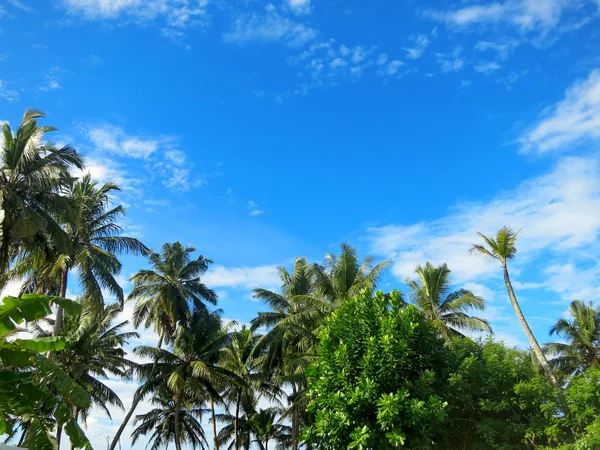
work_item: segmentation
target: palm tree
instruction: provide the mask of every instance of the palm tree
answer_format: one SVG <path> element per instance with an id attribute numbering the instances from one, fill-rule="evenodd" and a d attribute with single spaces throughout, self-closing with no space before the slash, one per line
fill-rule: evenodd
<path id="1" fill-rule="evenodd" d="M 190 246 L 184 248 L 181 243 L 177 242 L 173 244 L 164 243 L 161 253 L 150 253 L 149 258 L 154 270 L 140 270 L 130 279 L 135 285 L 128 298 L 136 300 L 134 315 L 134 323 L 136 327 L 142 325 L 146 328 L 153 326 L 160 337 L 159 347 L 163 340 L 169 341 L 175 332 L 177 325 L 187 322 L 195 311 L 206 310 L 205 301 L 215 306 L 217 299 L 217 294 L 201 282 L 200 276 L 206 272 L 212 261 L 201 255 L 192 260 L 190 255 L 197 250 Z"/>
<path id="2" fill-rule="evenodd" d="M 267 327 L 268 331 L 257 343 L 257 351 L 266 350 L 264 371 L 272 374 L 274 379 L 282 384 L 291 385 L 292 392 L 288 399 L 290 407 L 288 411 L 292 422 L 292 449 L 297 450 L 299 442 L 299 434 L 301 417 L 307 384 L 304 372 L 316 356 L 317 332 L 326 316 L 332 311 L 331 304 L 320 295 L 315 294 L 312 281 L 312 268 L 304 258 L 297 258 L 294 262 L 292 274 L 282 267 L 279 268 L 281 283 L 281 293 L 260 289 L 254 289 L 254 297 L 266 303 L 270 308 L 270 312 L 260 312 L 252 322 L 253 328 Z"/>
<path id="3" fill-rule="evenodd" d="M 44 134 L 55 130 L 55 127 L 39 126 L 37 120 L 45 116 L 41 111 L 27 109 L 18 128 L 14 134 L 9 124 L 2 124 L 3 142 L 0 151 L 0 275 L 4 275 L 8 269 L 11 260 L 17 252 L 23 251 L 29 239 L 44 229 L 58 239 L 62 232 L 55 219 L 55 214 L 64 211 L 66 207 L 64 199 L 60 196 L 60 192 L 71 183 L 72 178 L 69 173 L 70 168 L 83 169 L 82 158 L 69 146 L 58 148 L 44 140 Z"/>
<path id="4" fill-rule="evenodd" d="M 483 256 L 497 261 L 502 265 L 505 284 L 509 298 L 518 320 L 522 327 L 529 341 L 533 351 L 538 361 L 542 367 L 549 381 L 556 387 L 560 387 L 559 383 L 542 350 L 522 312 L 516 296 L 509 276 L 508 265 L 508 261 L 515 256 L 517 250 L 515 244 L 519 231 L 515 232 L 505 225 L 497 232 L 496 237 L 488 237 L 479 232 L 478 234 L 483 240 L 485 245 L 473 245 L 469 253 Z"/>
<path id="5" fill-rule="evenodd" d="M 80 417 L 85 422 L 92 407 L 103 411 L 111 419 L 110 407 L 117 407 L 123 409 L 123 404 L 117 394 L 102 381 L 110 376 L 114 377 L 127 378 L 127 372 L 134 367 L 135 363 L 127 359 L 124 347 L 130 340 L 139 337 L 138 333 L 122 331 L 130 323 L 126 321 L 114 324 L 121 311 L 118 304 L 107 305 L 98 315 L 95 306 L 84 300 L 82 311 L 78 314 L 65 315 L 63 334 L 70 343 L 68 347 L 62 351 L 55 354 L 53 360 L 57 364 L 89 394 L 91 403 L 88 408 L 80 408 L 74 407 L 73 415 L 77 421 Z M 38 324 L 33 324 L 32 331 L 39 337 L 48 337 L 52 334 L 47 332 Z M 54 326 L 54 321 L 47 320 L 48 325 Z"/>
<path id="6" fill-rule="evenodd" d="M 477 331 L 485 331 L 492 332 L 487 320 L 470 316 L 466 313 L 471 309 L 484 310 L 485 306 L 484 299 L 475 295 L 471 292 L 463 289 L 451 292 L 449 279 L 451 272 L 446 264 L 435 267 L 428 261 L 424 267 L 419 266 L 414 270 L 418 277 L 417 281 L 406 278 L 409 287 L 411 300 L 425 315 L 429 319 L 444 338 L 450 339 L 454 336 L 463 336 L 458 330 Z"/>
<path id="7" fill-rule="evenodd" d="M 203 415 L 206 410 L 196 406 L 195 402 L 184 402 L 179 408 L 168 389 L 161 389 L 154 396 L 151 402 L 154 408 L 145 414 L 136 416 L 134 424 L 139 424 L 132 434 L 132 446 L 136 443 L 140 437 L 151 433 L 147 447 L 153 450 L 166 449 L 170 443 L 175 442 L 177 438 L 183 443 L 190 445 L 192 449 L 209 449 L 209 445 L 201 423 Z"/>
<path id="8" fill-rule="evenodd" d="M 236 383 L 231 385 L 224 395 L 231 402 L 235 405 L 234 428 L 234 442 L 236 450 L 241 449 L 241 442 L 238 431 L 238 425 L 242 398 L 246 391 L 266 396 L 271 400 L 276 400 L 281 391 L 263 370 L 265 351 L 257 351 L 257 345 L 262 336 L 244 325 L 240 330 L 233 333 L 230 344 L 223 349 L 223 355 L 222 366 L 238 376 L 245 383 L 241 384 Z"/>
<path id="9" fill-rule="evenodd" d="M 373 266 L 374 258 L 369 256 L 359 261 L 356 249 L 349 244 L 345 243 L 341 245 L 341 252 L 339 257 L 332 254 L 327 254 L 322 265 L 317 264 L 313 265 L 314 288 L 324 296 L 335 308 L 364 289 L 373 290 L 391 261 L 384 261 Z"/>
<path id="10" fill-rule="evenodd" d="M 128 298 L 136 300 L 133 319 L 136 328 L 142 325 L 146 328 L 153 327 L 159 335 L 158 349 L 161 348 L 163 341 L 171 342 L 177 330 L 178 325 L 185 324 L 191 319 L 194 313 L 207 310 L 204 302 L 216 304 L 217 294 L 201 282 L 200 275 L 204 274 L 212 261 L 201 255 L 192 261 L 190 254 L 196 250 L 189 246 L 184 248 L 181 243 L 177 242 L 173 244 L 164 243 L 161 254 L 155 253 L 148 254 L 154 270 L 140 270 L 130 279 L 135 285 Z M 148 392 L 140 388 L 136 392 L 130 409 L 125 417 L 108 450 L 114 450 L 126 426 L 142 398 Z"/>
<path id="11" fill-rule="evenodd" d="M 45 285 L 58 285 L 58 292 L 51 292 L 62 297 L 66 296 L 69 272 L 75 268 L 83 290 L 83 296 L 91 306 L 95 306 L 97 311 L 101 311 L 104 302 L 102 292 L 103 288 L 115 296 L 121 306 L 124 301 L 123 290 L 115 278 L 121 271 L 122 265 L 116 255 L 125 253 L 140 254 L 147 252 L 147 248 L 137 238 L 121 236 L 122 229 L 116 221 L 126 213 L 122 206 L 111 207 L 111 194 L 120 191 L 118 187 L 110 182 L 100 186 L 87 174 L 80 180 L 73 183 L 68 189 L 65 197 L 69 204 L 69 209 L 60 217 L 65 234 L 65 246 L 45 245 L 23 257 L 16 265 L 12 273 L 13 277 L 29 276 L 25 286 L 45 280 Z M 60 307 L 57 313 L 54 334 L 60 336 L 63 324 L 63 311 Z"/>
<path id="12" fill-rule="evenodd" d="M 210 313 L 202 310 L 193 314 L 186 326 L 179 327 L 174 337 L 172 350 L 145 346 L 137 347 L 134 351 L 136 355 L 150 358 L 155 362 L 138 365 L 134 370 L 144 383 L 140 389 L 142 396 L 166 386 L 175 403 L 175 412 L 180 411 L 185 401 L 202 401 L 208 397 L 211 401 L 214 416 L 214 409 L 212 405 L 216 402 L 223 403 L 219 391 L 223 386 L 241 381 L 235 374 L 219 365 L 223 355 L 223 350 L 232 339 L 232 333 L 224 333 L 219 312 Z M 174 442 L 177 450 L 181 449 L 181 425 L 176 412 L 174 419 Z M 217 436 L 215 428 L 214 433 L 216 446 Z M 213 419 L 213 427 L 217 427 Z"/>
<path id="13" fill-rule="evenodd" d="M 570 319 L 560 318 L 550 331 L 550 336 L 555 334 L 566 341 L 566 343 L 557 342 L 545 344 L 544 349 L 547 354 L 557 356 L 549 362 L 555 367 L 571 374 L 581 373 L 591 366 L 600 367 L 600 308 L 594 308 L 592 302 L 586 303 L 575 300 L 569 306 Z"/>
<path id="14" fill-rule="evenodd" d="M 261 409 L 251 417 L 249 421 L 255 437 L 255 442 L 257 442 L 262 450 L 269 450 L 269 441 L 274 441 L 278 444 L 278 448 L 289 448 L 291 427 L 277 422 L 277 416 L 281 413 L 278 408 L 270 407 L 272 408 Z"/>

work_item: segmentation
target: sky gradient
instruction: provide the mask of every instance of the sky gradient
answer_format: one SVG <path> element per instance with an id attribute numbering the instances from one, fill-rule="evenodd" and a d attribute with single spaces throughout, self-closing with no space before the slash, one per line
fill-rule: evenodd
<path id="1" fill-rule="evenodd" d="M 248 323 L 263 306 L 252 299 L 252 287 L 278 288 L 277 265 L 290 266 L 297 255 L 319 262 L 327 252 L 337 253 L 341 242 L 352 242 L 363 254 L 394 261 L 381 287 L 402 289 L 417 264 L 448 262 L 456 288 L 469 288 L 489 302 L 483 316 L 490 320 L 498 337 L 511 345 L 527 346 L 508 301 L 498 265 L 467 254 L 478 230 L 489 235 L 505 224 L 521 230 L 512 274 L 522 307 L 540 341 L 547 342 L 549 328 L 574 299 L 598 302 L 600 290 L 600 155 L 597 150 L 600 139 L 600 0 L 421 1 L 291 0 L 64 0 L 50 1 L 0 0 L 0 119 L 16 127 L 25 108 L 34 107 L 47 112 L 45 123 L 60 128 L 50 138 L 73 146 L 85 156 L 89 172 L 99 181 L 114 181 L 124 189 L 118 200 L 128 207 L 124 229 L 157 251 L 164 242 L 182 241 L 215 262 L 203 281 L 218 292 L 225 319 Z M 105 448 L 105 436 L 114 432 L 124 414 L 115 410 L 113 422 L 99 416 L 90 421 L 88 432 L 97 448 Z M 127 293 L 129 275 L 146 266 L 143 258 L 125 257 L 122 281 Z M 125 405 L 131 404 L 133 384 L 112 380 Z M 154 332 L 147 329 L 139 342 L 155 342 Z M 123 316 L 132 315 L 130 303 Z M 76 282 L 69 293 L 77 295 Z"/>

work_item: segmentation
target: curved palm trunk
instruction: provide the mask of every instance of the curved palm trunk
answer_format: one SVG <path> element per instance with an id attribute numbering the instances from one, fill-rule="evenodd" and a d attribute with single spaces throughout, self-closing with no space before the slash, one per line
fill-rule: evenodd
<path id="1" fill-rule="evenodd" d="M 510 300 L 518 320 L 522 327 L 527 337 L 537 359 L 544 371 L 547 378 L 555 387 L 560 388 L 560 385 L 541 348 L 530 328 L 522 312 L 513 289 L 509 276 L 508 269 L 505 264 L 504 268 L 504 279 Z"/>
<path id="2" fill-rule="evenodd" d="M 142 395 L 140 394 L 138 389 L 134 395 L 131 407 L 120 426 L 111 443 L 107 450 L 115 450 L 116 447 L 124 430 L 134 413 L 137 407 L 142 399 Z M 159 336 L 159 340 L 157 346 L 160 350 L 163 340 L 162 332 Z M 156 360 L 150 377 L 151 379 L 156 368 Z"/>
<path id="3" fill-rule="evenodd" d="M 176 450 L 181 450 L 181 432 L 180 421 L 181 401 L 179 397 L 176 401 L 175 409 L 174 426 L 174 433 L 175 431 L 174 440 Z"/>
<path id="4" fill-rule="evenodd" d="M 56 436 L 57 448 L 58 449 L 60 450 L 61 444 L 62 433 L 63 429 L 63 425 L 61 424 L 57 424 L 57 432 Z"/>
<path id="5" fill-rule="evenodd" d="M 216 417 L 215 412 L 215 406 L 213 398 L 211 394 L 211 404 L 212 424 L 214 440 L 214 450 L 219 450 L 219 448 L 217 436 Z"/>
<path id="6" fill-rule="evenodd" d="M 57 310 L 55 324 L 53 334 L 55 336 L 59 336 L 62 332 L 64 325 L 64 309 L 59 306 Z M 62 270 L 59 291 L 59 297 L 65 298 L 67 289 L 68 279 L 68 269 Z"/>
<path id="7" fill-rule="evenodd" d="M 78 418 L 80 410 L 78 406 L 74 407 L 73 413 L 76 423 L 78 420 Z M 72 450 L 76 450 L 72 442 L 70 448 Z"/>

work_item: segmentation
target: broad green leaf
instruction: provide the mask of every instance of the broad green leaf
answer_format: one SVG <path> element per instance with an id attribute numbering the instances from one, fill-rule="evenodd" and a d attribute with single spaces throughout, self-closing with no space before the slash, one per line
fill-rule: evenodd
<path id="1" fill-rule="evenodd" d="M 17 339 L 12 343 L 26 350 L 32 351 L 38 353 L 43 353 L 51 351 L 58 351 L 64 349 L 69 341 L 65 337 L 57 336 L 51 336 L 53 337 L 34 338 L 25 340 Z"/>

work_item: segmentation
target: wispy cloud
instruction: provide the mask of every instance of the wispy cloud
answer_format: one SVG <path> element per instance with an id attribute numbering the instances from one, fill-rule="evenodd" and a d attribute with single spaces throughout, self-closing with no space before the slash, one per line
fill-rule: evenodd
<path id="1" fill-rule="evenodd" d="M 7 82 L 0 79 L 0 98 L 9 102 L 18 101 L 19 99 L 19 94 L 17 90 L 8 87 L 8 86 Z"/>
<path id="2" fill-rule="evenodd" d="M 230 31 L 226 32 L 223 36 L 225 42 L 237 43 L 256 42 L 281 42 L 292 47 L 300 47 L 314 40 L 318 35 L 318 31 L 309 26 L 288 17 L 285 17 L 276 11 L 271 4 L 264 13 L 258 13 L 242 14 L 236 18 Z"/>
<path id="3" fill-rule="evenodd" d="M 211 267 L 201 280 L 208 285 L 215 288 L 226 287 L 243 288 L 249 290 L 259 287 L 267 289 L 276 289 L 280 283 L 277 267 L 273 266 L 243 267 L 226 267 L 221 265 L 217 265 Z"/>
<path id="4" fill-rule="evenodd" d="M 424 52 L 431 43 L 432 38 L 437 37 L 437 29 L 433 28 L 435 29 L 429 34 L 420 34 L 414 35 L 409 38 L 412 43 L 410 47 L 405 48 L 407 54 L 407 58 L 415 60 L 421 58 Z"/>
<path id="5" fill-rule="evenodd" d="M 311 0 L 287 0 L 289 7 L 297 14 L 307 14 L 311 13 L 312 9 Z"/>
<path id="6" fill-rule="evenodd" d="M 555 105 L 548 108 L 542 115 L 538 122 L 524 133 L 520 140 L 523 146 L 523 150 L 529 152 L 546 153 L 559 150 L 564 150 L 579 144 L 585 144 L 600 139 L 600 70 L 593 70 L 587 79 L 577 81 L 565 91 L 564 99 Z"/>
<path id="7" fill-rule="evenodd" d="M 264 210 L 260 209 L 259 205 L 254 201 L 253 200 L 249 200 L 247 204 L 247 208 L 249 216 L 256 216 L 264 214 Z"/>
<path id="8" fill-rule="evenodd" d="M 106 125 L 96 126 L 88 129 L 86 134 L 90 141 L 95 145 L 98 150 L 103 150 L 121 156 L 146 159 L 159 149 L 160 140 L 153 138 L 148 138 L 136 135 L 129 135 L 121 127 L 105 124 Z"/>
<path id="9" fill-rule="evenodd" d="M 31 13 L 38 14 L 37 10 L 30 6 L 31 5 L 26 5 L 26 4 L 19 0 L 5 0 L 6 2 L 19 9 L 26 12 Z"/>
<path id="10" fill-rule="evenodd" d="M 494 61 L 490 61 L 488 62 L 484 61 L 480 61 L 477 65 L 474 66 L 474 70 L 477 72 L 482 73 L 485 75 L 489 75 L 498 70 L 502 67 L 501 66 L 498 62 Z"/>
<path id="11" fill-rule="evenodd" d="M 442 72 L 446 73 L 451 72 L 456 72 L 461 71 L 464 67 L 465 62 L 462 53 L 462 47 L 455 47 L 451 53 L 452 54 L 446 54 L 438 53 L 437 56 L 438 62 L 440 65 Z"/>

